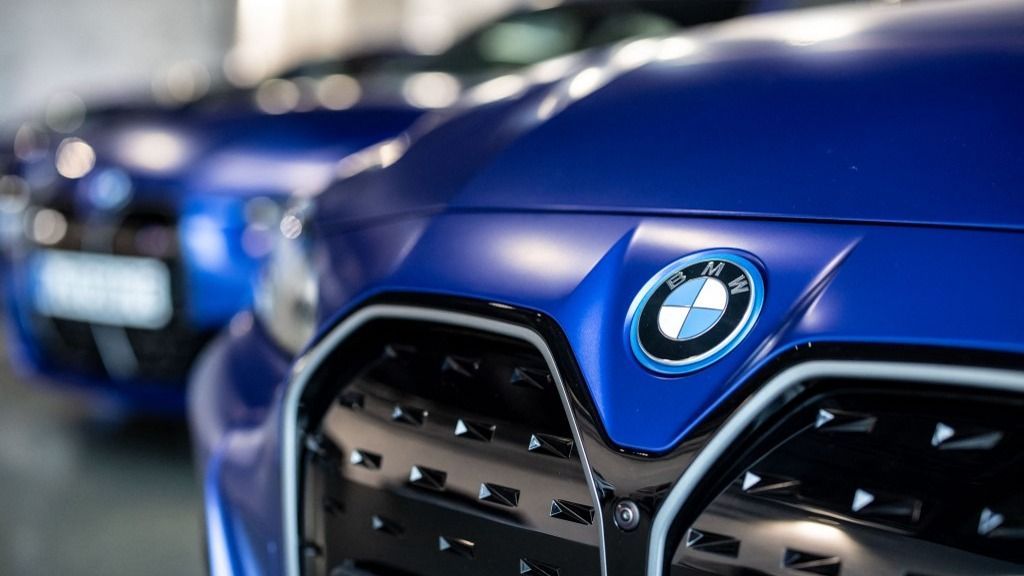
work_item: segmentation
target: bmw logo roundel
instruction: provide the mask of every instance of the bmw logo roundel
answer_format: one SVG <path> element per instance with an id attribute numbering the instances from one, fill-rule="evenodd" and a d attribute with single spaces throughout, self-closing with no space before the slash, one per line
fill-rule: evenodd
<path id="1" fill-rule="evenodd" d="M 663 269 L 642 288 L 630 307 L 630 344 L 637 359 L 648 369 L 665 374 L 682 374 L 698 370 L 714 363 L 730 351 L 746 336 L 760 312 L 764 294 L 763 282 L 756 266 L 744 257 L 728 252 L 704 252 L 682 258 Z"/>

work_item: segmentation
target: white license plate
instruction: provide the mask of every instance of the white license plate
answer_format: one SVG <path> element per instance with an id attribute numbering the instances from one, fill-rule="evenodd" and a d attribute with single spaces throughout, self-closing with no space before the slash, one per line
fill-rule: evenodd
<path id="1" fill-rule="evenodd" d="M 35 307 L 39 313 L 52 317 L 108 325 L 159 330 L 169 322 L 173 312 L 170 273 L 166 264 L 157 259 L 59 251 L 41 251 L 35 262 Z"/>

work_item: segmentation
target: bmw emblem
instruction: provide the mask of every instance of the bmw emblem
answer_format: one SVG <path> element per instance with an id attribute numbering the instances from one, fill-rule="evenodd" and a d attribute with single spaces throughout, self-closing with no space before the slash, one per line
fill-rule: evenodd
<path id="1" fill-rule="evenodd" d="M 647 369 L 666 374 L 682 374 L 701 369 L 717 361 L 734 348 L 748 334 L 760 311 L 764 294 L 763 282 L 756 266 L 745 258 L 730 252 L 704 252 L 685 257 L 664 268 L 642 288 L 630 308 L 629 339 L 635 356 Z"/>

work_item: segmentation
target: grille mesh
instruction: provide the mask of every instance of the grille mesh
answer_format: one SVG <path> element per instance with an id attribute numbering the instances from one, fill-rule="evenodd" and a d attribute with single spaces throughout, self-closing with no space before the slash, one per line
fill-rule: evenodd
<path id="1" fill-rule="evenodd" d="M 778 418 L 771 430 L 731 473 L 732 481 L 688 529 L 673 558 L 672 575 L 683 576 L 714 574 L 817 574 L 968 575 L 1020 573 L 1024 559 L 1020 546 L 1024 531 L 1024 503 L 1020 487 L 1024 474 L 1024 426 L 1019 417 L 1024 404 L 1019 398 L 999 393 L 928 387 L 897 382 L 868 386 L 852 381 L 825 382 L 832 391 L 802 402 Z"/>
<path id="2" fill-rule="evenodd" d="M 676 576 L 841 575 L 946 576 L 1023 573 L 1019 549 L 1024 508 L 1019 487 L 1024 468 L 1024 424 L 1017 421 L 1024 401 L 1016 391 L 1024 384 L 1016 372 L 900 362 L 780 360 L 775 375 L 749 397 L 735 398 L 674 451 L 658 455 L 625 454 L 606 441 L 579 390 L 585 390 L 567 345 L 540 314 L 510 311 L 507 323 L 437 309 L 395 305 L 357 311 L 310 353 L 314 363 L 292 389 L 291 400 L 303 449 L 300 463 L 299 484 L 290 493 L 298 495 L 299 544 L 303 573 L 343 575 L 524 574 L 601 574 L 602 544 L 607 576 L 668 573 Z M 554 387 L 543 357 L 524 341 L 455 326 L 482 326 L 531 340 L 520 328 L 539 326 L 537 346 L 556 358 L 566 389 Z M 620 505 L 640 512 L 638 525 L 620 527 L 616 513 Z M 590 498 L 582 463 L 589 463 L 599 504 Z M 970 379 L 994 379 L 991 389 Z"/>
<path id="3" fill-rule="evenodd" d="M 420 322 L 379 320 L 362 327 L 335 355 L 344 359 L 345 370 L 321 370 L 324 379 L 334 379 L 319 396 L 321 407 L 311 407 L 317 423 L 307 427 L 303 500 L 306 574 L 599 574 L 599 533 L 592 501 L 575 442 L 559 393 L 541 355 L 528 344 L 483 332 Z"/>

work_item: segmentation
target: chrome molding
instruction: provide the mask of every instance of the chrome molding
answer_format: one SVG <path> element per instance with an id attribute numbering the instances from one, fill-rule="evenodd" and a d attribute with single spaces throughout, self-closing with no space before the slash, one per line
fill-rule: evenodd
<path id="1" fill-rule="evenodd" d="M 362 326 L 373 320 L 388 319 L 431 322 L 479 330 L 523 341 L 535 347 L 541 354 L 547 364 L 557 388 L 577 446 L 590 493 L 595 503 L 596 519 L 599 535 L 602 576 L 607 576 L 607 566 L 602 512 L 598 491 L 577 424 L 570 405 L 568 394 L 550 348 L 539 334 L 528 328 L 510 323 L 469 314 L 407 305 L 372 305 L 356 312 L 341 323 L 296 362 L 286 391 L 281 414 L 281 470 L 282 502 L 285 573 L 290 576 L 301 576 L 298 511 L 299 507 L 298 474 L 299 470 L 299 447 L 297 424 L 299 402 L 312 376 L 339 344 Z"/>
<path id="2" fill-rule="evenodd" d="M 654 519 L 648 554 L 647 576 L 662 576 L 669 529 L 695 488 L 704 478 L 712 466 L 755 418 L 792 388 L 811 379 L 822 378 L 853 378 L 863 380 L 898 380 L 933 384 L 1024 392 L 1024 373 L 1011 370 L 890 362 L 832 361 L 811 361 L 788 369 L 776 376 L 745 401 L 706 445 L 676 482 Z"/>

